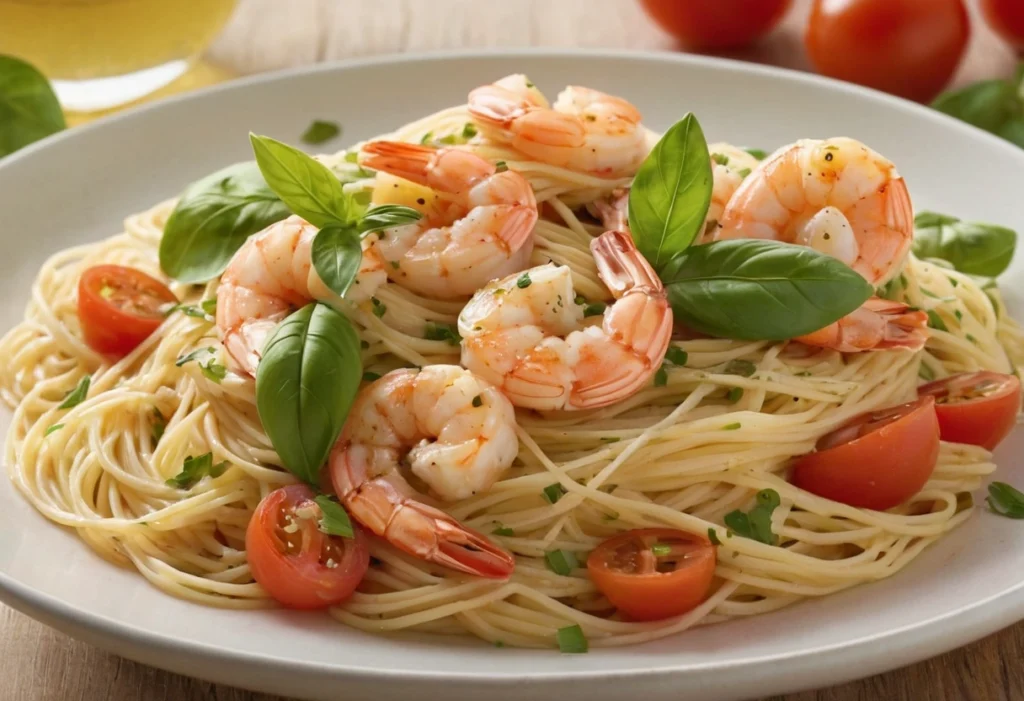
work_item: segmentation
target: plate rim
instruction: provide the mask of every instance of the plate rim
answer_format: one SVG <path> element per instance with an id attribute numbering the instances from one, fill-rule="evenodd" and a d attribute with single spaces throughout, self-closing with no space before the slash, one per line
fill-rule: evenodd
<path id="1" fill-rule="evenodd" d="M 912 649 L 886 650 L 857 661 L 857 677 L 905 665 L 962 646 L 1024 618 L 1024 578 L 1011 588 L 964 606 L 891 630 L 839 642 L 810 651 L 796 651 L 721 661 L 691 662 L 682 665 L 634 666 L 627 669 L 535 671 L 527 673 L 486 669 L 479 671 L 444 671 L 412 670 L 382 666 L 347 666 L 344 661 L 321 663 L 219 647 L 200 641 L 191 641 L 143 628 L 83 609 L 52 595 L 36 591 L 0 570 L 0 601 L 36 619 L 52 616 L 97 634 L 106 641 L 121 641 L 158 651 L 190 655 L 200 653 L 209 661 L 288 672 L 312 672 L 320 675 L 378 681 L 444 681 L 451 684 L 503 684 L 514 680 L 536 682 L 629 679 L 642 676 L 717 673 L 739 668 L 770 665 L 795 660 L 824 664 L 852 651 L 883 643 L 889 646 L 916 646 Z M 96 131 L 122 129 L 122 124 L 166 107 L 216 95 L 320 73 L 355 71 L 369 67 L 420 62 L 468 61 L 478 58 L 514 58 L 555 59 L 566 57 L 637 61 L 652 64 L 680 64 L 784 79 L 854 95 L 861 100 L 880 101 L 922 119 L 935 120 L 973 139 L 981 138 L 1017 160 L 1024 172 L 1024 152 L 1001 138 L 928 107 L 869 88 L 797 70 L 712 56 L 633 50 L 610 50 L 567 48 L 520 48 L 430 51 L 380 55 L 311 64 L 247 76 L 162 99 L 59 132 L 0 159 L 0 173 L 68 140 Z M 932 630 L 955 619 L 960 625 L 953 629 Z M 23 498 L 17 485 L 12 482 L 13 489 Z"/>

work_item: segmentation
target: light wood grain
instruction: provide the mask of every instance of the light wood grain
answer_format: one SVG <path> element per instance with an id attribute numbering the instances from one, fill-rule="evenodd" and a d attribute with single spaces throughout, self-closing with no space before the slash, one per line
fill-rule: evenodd
<path id="1" fill-rule="evenodd" d="M 237 73 L 251 73 L 356 56 L 478 47 L 575 47 L 673 50 L 674 43 L 648 20 L 633 0 L 244 0 L 239 10 L 209 56 Z M 25 701 L 279 701 L 283 699 L 206 683 L 130 662 L 70 638 L 0 605 L 0 700 Z M 1019 624 L 967 647 L 911 667 L 830 689 L 777 697 L 771 701 L 1020 701 L 1024 696 L 1024 624 Z M 809 0 L 798 0 L 781 29 L 759 45 L 730 56 L 797 68 L 807 68 L 800 38 Z M 1009 75 L 1017 60 L 975 16 L 975 29 L 969 52 L 954 81 L 957 85 L 983 78 Z"/>

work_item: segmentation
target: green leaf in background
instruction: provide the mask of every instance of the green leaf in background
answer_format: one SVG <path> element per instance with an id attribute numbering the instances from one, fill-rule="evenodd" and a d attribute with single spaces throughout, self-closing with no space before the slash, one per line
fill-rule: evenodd
<path id="1" fill-rule="evenodd" d="M 873 289 L 861 276 L 839 260 L 806 247 L 764 240 L 736 239 L 691 247 L 671 260 L 661 273 L 676 320 L 689 328 L 718 337 L 746 340 L 781 340 L 794 338 L 823 328 L 856 309 L 872 295 Z"/>
<path id="2" fill-rule="evenodd" d="M 254 160 L 229 166 L 195 182 L 185 190 L 166 223 L 160 244 L 159 255 L 161 269 L 171 277 L 186 283 L 202 283 L 221 274 L 237 251 L 249 236 L 288 216 L 289 209 L 268 186 Z"/>
<path id="3" fill-rule="evenodd" d="M 0 55 L 0 159 L 34 142 L 65 129 L 66 125 L 61 107 L 47 79 L 33 66 L 11 56 Z"/>
<path id="4" fill-rule="evenodd" d="M 311 145 L 317 145 L 335 138 L 341 134 L 341 127 L 337 123 L 319 120 L 314 120 L 305 131 L 300 138 L 304 143 Z"/>
<path id="5" fill-rule="evenodd" d="M 942 93 L 932 104 L 933 108 L 1001 137 L 1024 148 L 1024 63 L 1022 63 L 1011 80 L 987 80 L 975 83 L 961 89 Z"/>
<path id="6" fill-rule="evenodd" d="M 959 272 L 986 277 L 996 277 L 1007 269 L 1014 255 L 1016 240 L 1016 232 L 1010 229 L 992 224 L 964 222 L 952 217 L 925 211 L 915 216 L 915 232 L 912 251 L 919 258 L 935 258 L 947 261 Z"/>
<path id="7" fill-rule="evenodd" d="M 271 138 L 250 134 L 250 139 L 260 171 L 269 186 L 290 210 L 318 228 L 322 228 L 330 224 L 348 224 L 353 215 L 350 209 L 350 198 L 344 194 L 339 180 L 327 167 L 303 152 Z"/>
<path id="8" fill-rule="evenodd" d="M 628 212 L 630 230 L 637 247 L 656 270 L 660 271 L 672 257 L 684 251 L 691 244 L 703 225 L 710 201 L 712 186 L 712 176 L 709 153 L 704 135 L 698 122 L 692 114 L 688 114 L 666 132 L 639 168 L 630 190 Z"/>
<path id="9" fill-rule="evenodd" d="M 301 480 L 314 485 L 318 484 L 318 476 L 340 431 L 360 385 L 362 373 L 359 338 L 348 320 L 340 313 L 325 304 L 311 303 L 289 316 L 279 324 L 267 343 L 256 373 L 256 403 L 261 422 L 284 467 Z"/>
<path id="10" fill-rule="evenodd" d="M 353 282 L 361 265 L 362 251 L 358 233 L 354 227 L 350 226 L 329 225 L 321 229 L 313 240 L 311 256 L 314 267 L 323 282 L 336 294 L 343 297 Z"/>

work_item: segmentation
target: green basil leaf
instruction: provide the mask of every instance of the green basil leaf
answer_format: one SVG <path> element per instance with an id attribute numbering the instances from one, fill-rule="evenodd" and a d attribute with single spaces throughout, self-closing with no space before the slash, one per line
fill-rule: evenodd
<path id="1" fill-rule="evenodd" d="M 382 205 L 369 209 L 360 221 L 359 228 L 360 232 L 365 234 L 395 227 L 407 225 L 415 222 L 422 218 L 422 214 L 417 210 L 401 205 Z"/>
<path id="2" fill-rule="evenodd" d="M 319 529 L 326 534 L 348 538 L 354 538 L 354 531 L 348 514 L 341 504 L 328 495 L 320 494 L 315 497 L 314 501 L 320 507 L 322 516 L 319 523 Z"/>
<path id="3" fill-rule="evenodd" d="M 655 269 L 660 271 L 672 257 L 682 252 L 691 244 L 703 225 L 710 201 L 712 186 L 712 174 L 707 144 L 699 123 L 692 114 L 688 114 L 668 130 L 641 165 L 634 179 L 629 196 L 628 216 L 631 233 L 637 247 Z"/>
<path id="4" fill-rule="evenodd" d="M 0 55 L 0 159 L 32 143 L 66 128 L 62 109 L 47 79 L 33 66 L 13 57 Z"/>
<path id="5" fill-rule="evenodd" d="M 165 225 L 159 251 L 159 261 L 164 272 L 173 278 L 188 283 L 200 283 L 214 278 L 222 273 L 235 253 L 249 236 L 288 216 L 290 212 L 264 180 L 256 163 L 251 161 L 232 165 L 195 182 L 184 191 Z"/>
<path id="6" fill-rule="evenodd" d="M 339 296 L 344 296 L 355 279 L 361 264 L 362 252 L 360 241 L 356 230 L 350 226 L 329 225 L 321 229 L 314 238 L 311 250 L 312 262 L 317 273 L 325 284 Z"/>
<path id="7" fill-rule="evenodd" d="M 1005 271 L 1013 257 L 1016 241 L 1016 232 L 1004 227 L 982 223 L 963 222 L 955 218 L 928 212 L 923 212 L 915 218 L 915 234 L 913 242 L 913 253 L 920 258 L 937 258 L 949 262 L 958 271 L 974 275 L 994 277 Z"/>
<path id="8" fill-rule="evenodd" d="M 313 302 L 292 314 L 279 324 L 268 341 L 256 375 L 256 398 L 258 412 L 264 428 L 286 469 L 303 481 L 314 484 L 340 431 L 358 389 L 362 375 L 359 339 L 348 320 L 333 308 Z"/>
<path id="9" fill-rule="evenodd" d="M 777 537 L 771 529 L 771 518 L 774 511 L 780 504 L 781 500 L 777 492 L 771 489 L 760 490 L 756 496 L 756 504 L 747 514 L 737 509 L 729 513 L 724 517 L 725 524 L 738 535 L 770 545 L 776 545 Z"/>
<path id="10" fill-rule="evenodd" d="M 351 218 L 349 200 L 343 192 L 340 181 L 328 168 L 302 151 L 270 138 L 250 133 L 250 139 L 260 171 L 269 186 L 292 212 L 319 228 L 332 224 L 346 225 Z"/>
<path id="11" fill-rule="evenodd" d="M 806 247 L 770 241 L 745 239 L 722 241 L 690 248 L 670 261 L 661 273 L 675 317 L 681 324 L 700 332 L 720 337 L 747 340 L 781 340 L 794 338 L 823 328 L 856 309 L 871 296 L 873 289 L 862 277 L 840 261 Z"/>
<path id="12" fill-rule="evenodd" d="M 314 120 L 307 128 L 300 138 L 304 143 L 312 145 L 317 145 L 335 138 L 341 134 L 341 127 L 336 122 L 332 122 L 319 120 Z"/>
<path id="13" fill-rule="evenodd" d="M 992 482 L 988 488 L 989 495 L 986 500 L 990 508 L 994 513 L 1016 519 L 1024 519 L 1024 494 L 1007 483 L 999 482 Z"/>
<path id="14" fill-rule="evenodd" d="M 1008 120 L 1020 112 L 1020 99 L 1017 93 L 1016 86 L 1005 80 L 986 80 L 969 85 L 959 90 L 943 93 L 932 103 L 932 107 L 951 116 L 990 132 L 995 132 Z"/>

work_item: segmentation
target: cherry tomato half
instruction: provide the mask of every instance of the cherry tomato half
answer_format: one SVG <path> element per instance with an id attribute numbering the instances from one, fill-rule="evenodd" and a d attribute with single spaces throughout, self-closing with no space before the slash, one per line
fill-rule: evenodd
<path id="1" fill-rule="evenodd" d="M 258 506 L 251 519 L 246 532 L 247 559 L 255 579 L 273 598 L 286 607 L 297 609 L 316 609 L 336 605 L 349 597 L 361 581 L 369 566 L 369 554 L 366 537 L 357 525 L 353 523 L 354 539 L 326 535 L 318 527 L 321 509 L 314 500 L 314 492 L 306 485 L 289 485 L 271 492 Z"/>
<path id="2" fill-rule="evenodd" d="M 883 510 L 899 505 L 921 490 L 934 469 L 939 453 L 939 425 L 932 396 L 925 396 L 913 402 L 866 413 L 855 417 L 844 425 L 818 440 L 816 451 L 795 460 L 791 481 L 798 487 L 820 496 L 856 507 Z"/>
<path id="3" fill-rule="evenodd" d="M 1016 422 L 1021 406 L 1021 385 L 1018 377 L 987 371 L 959 374 L 925 384 L 918 388 L 919 396 L 934 396 L 942 440 L 981 446 L 991 451 L 1009 434 Z"/>
<path id="4" fill-rule="evenodd" d="M 981 7 L 986 19 L 992 28 L 1009 43 L 1020 51 L 1024 51 L 1024 3 L 1019 0 L 981 0 Z"/>
<path id="5" fill-rule="evenodd" d="M 652 528 L 627 531 L 604 541 L 588 557 L 587 566 L 590 577 L 598 588 L 618 610 L 635 620 L 658 620 L 683 614 L 697 606 L 706 598 L 713 579 L 716 562 L 716 549 L 705 537 L 680 530 L 665 528 Z"/>
<path id="6" fill-rule="evenodd" d="M 97 352 L 120 356 L 128 354 L 161 325 L 167 307 L 179 301 L 167 286 L 137 269 L 115 265 L 100 265 L 87 269 L 81 276 L 78 287 L 78 314 L 85 342 Z"/>
<path id="7" fill-rule="evenodd" d="M 962 0 L 815 0 L 805 36 L 805 44 L 811 61 L 821 74 L 875 88 L 918 101 L 929 101 L 941 91 L 955 71 L 965 50 L 969 35 L 969 18 Z"/>
<path id="8" fill-rule="evenodd" d="M 772 30 L 790 7 L 792 0 L 640 0 L 643 7 L 660 27 L 690 48 L 705 49 L 719 49 L 740 47 L 752 42 Z"/>

